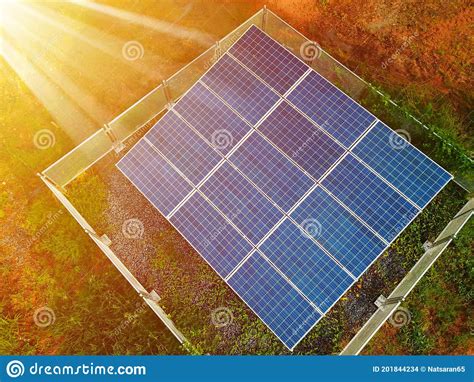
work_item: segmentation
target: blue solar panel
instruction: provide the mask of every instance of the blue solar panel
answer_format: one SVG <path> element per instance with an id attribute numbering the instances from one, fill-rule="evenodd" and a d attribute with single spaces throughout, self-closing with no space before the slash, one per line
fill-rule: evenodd
<path id="1" fill-rule="evenodd" d="M 345 153 L 345 149 L 337 143 L 287 103 L 283 102 L 270 114 L 257 129 L 266 136 L 306 171 L 315 178 L 318 179 Z"/>
<path id="2" fill-rule="evenodd" d="M 201 80 L 205 84 L 221 97 L 248 121 L 253 124 L 259 121 L 279 99 L 278 95 L 230 57 L 225 55 L 217 62 Z"/>
<path id="3" fill-rule="evenodd" d="M 417 214 L 418 210 L 402 196 L 390 187 L 350 154 L 339 163 L 322 182 L 327 189 L 360 217 L 387 241 L 391 242 Z"/>
<path id="4" fill-rule="evenodd" d="M 418 205 L 419 207 L 424 208 L 429 202 L 446 184 L 452 177 L 451 175 L 425 155 L 410 144 L 402 139 L 399 135 L 381 122 L 378 122 L 364 138 L 354 147 L 353 152 L 366 163 L 374 169 Z"/>
<path id="5" fill-rule="evenodd" d="M 329 195 L 318 186 L 290 216 L 312 236 L 347 269 L 355 276 L 359 277 L 376 258 L 382 253 L 386 246 L 384 242 L 380 239 Z"/>
<path id="6" fill-rule="evenodd" d="M 250 253 L 252 247 L 224 217 L 211 206 L 199 193 L 194 193 L 189 200 L 184 203 L 170 219 L 170 221 L 218 274 L 225 279 L 244 257 Z"/>
<path id="7" fill-rule="evenodd" d="M 328 310 L 341 296 L 354 280 L 339 266 L 298 227 L 289 220 L 285 220 L 260 247 L 263 254 L 279 269 L 323 312 Z"/>
<path id="8" fill-rule="evenodd" d="M 225 156 L 247 133 L 252 128 L 232 111 L 217 97 L 200 83 L 198 83 L 175 105 L 174 110 L 178 113 L 205 138 Z"/>
<path id="9" fill-rule="evenodd" d="M 280 219 L 283 218 L 283 214 L 242 175 L 228 163 L 224 163 L 200 188 L 203 193 L 251 240 L 256 245 Z"/>
<path id="10" fill-rule="evenodd" d="M 368 128 L 375 119 L 371 114 L 329 82 L 317 73 L 313 71 L 288 95 L 287 99 L 333 136 L 346 147 L 350 147 Z"/>
<path id="11" fill-rule="evenodd" d="M 238 42 L 228 51 L 235 57 L 255 73 L 279 93 L 283 94 L 307 71 L 308 67 L 295 56 L 274 40 L 267 35 L 256 26 L 252 26 Z"/>
<path id="12" fill-rule="evenodd" d="M 399 139 L 381 121 L 368 130 L 377 119 L 314 71 L 306 75 L 307 66 L 253 25 L 244 35 L 145 136 L 117 165 L 120 169 L 150 201 L 179 231 L 199 253 L 287 346 L 292 349 L 322 316 L 386 248 L 414 217 L 429 201 L 452 177 L 409 144 L 400 145 Z"/>
<path id="13" fill-rule="evenodd" d="M 229 159 L 233 163 L 253 182 L 279 206 L 286 212 L 314 185 L 313 181 L 294 165 L 288 159 L 257 133 L 253 133 L 236 151 Z"/>
<path id="14" fill-rule="evenodd" d="M 117 165 L 124 174 L 161 213 L 166 216 L 193 190 L 187 181 L 183 178 L 161 157 L 156 152 L 147 142 L 142 140 L 137 143 Z"/>
<path id="15" fill-rule="evenodd" d="M 254 253 L 236 272 L 227 282 L 234 290 L 280 339 L 288 348 L 292 349 L 318 320 L 322 317 L 310 304 L 307 300 L 302 297 L 260 254 Z"/>
<path id="16" fill-rule="evenodd" d="M 145 136 L 161 153 L 196 186 L 217 164 L 221 160 L 221 156 L 209 147 L 207 143 L 187 126 L 178 116 L 173 113 L 167 113 Z"/>

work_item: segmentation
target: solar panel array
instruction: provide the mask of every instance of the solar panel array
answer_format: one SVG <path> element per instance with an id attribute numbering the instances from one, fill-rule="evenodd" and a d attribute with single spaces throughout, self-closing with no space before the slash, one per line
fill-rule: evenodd
<path id="1" fill-rule="evenodd" d="M 118 162 L 118 167 L 143 194 L 174 226 L 207 262 L 266 324 L 289 349 L 293 349 L 305 335 L 327 312 L 451 178 L 449 174 L 410 144 L 399 139 L 388 127 L 258 28 L 253 25 L 173 108 Z"/>

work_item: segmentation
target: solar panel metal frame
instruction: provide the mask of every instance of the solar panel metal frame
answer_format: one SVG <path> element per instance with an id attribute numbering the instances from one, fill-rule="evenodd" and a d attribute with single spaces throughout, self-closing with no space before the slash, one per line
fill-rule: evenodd
<path id="1" fill-rule="evenodd" d="M 285 100 L 296 109 L 304 116 L 308 118 L 317 128 L 319 128 L 329 135 L 334 141 L 341 143 L 336 139 L 322 127 L 320 126 L 308 116 L 289 101 L 286 97 L 309 73 L 314 72 L 320 75 L 320 74 L 291 52 L 287 50 L 291 54 L 295 56 L 307 67 L 307 71 L 303 74 L 301 78 L 297 80 L 293 86 L 283 95 L 280 94 L 262 79 L 234 57 L 230 56 L 236 61 L 251 74 L 267 86 L 281 98 L 276 103 L 255 125 L 251 125 L 252 129 L 256 129 L 258 128 L 259 123 L 267 117 L 275 108 L 282 100 Z M 286 215 L 290 215 L 299 205 L 303 203 L 306 198 L 310 195 L 312 190 L 319 186 L 322 181 L 346 156 L 348 154 L 352 152 L 352 148 L 354 148 L 360 140 L 368 134 L 376 123 L 382 122 L 368 110 L 364 108 L 357 102 L 355 103 L 362 108 L 375 118 L 373 122 L 367 128 L 365 132 L 355 140 L 355 141 L 350 147 L 346 149 L 346 153 L 340 158 L 338 160 L 324 175 L 323 177 L 318 180 L 315 180 L 316 184 L 295 204 L 291 210 L 287 211 Z M 411 223 L 418 215 L 422 212 L 423 208 L 419 208 L 418 213 L 399 230 L 397 234 L 386 246 L 373 260 L 365 269 L 358 278 L 355 278 L 354 280 L 340 296 L 341 298 L 358 280 L 373 264 L 386 250 Z M 305 337 L 314 327 L 325 315 L 324 313 L 311 327 L 292 347 L 289 347 L 275 332 L 270 326 L 266 324 L 267 327 L 286 345 L 288 349 L 292 351 Z M 228 51 L 244 36 L 250 28 L 256 28 L 263 33 L 269 38 L 273 41 L 276 41 L 282 48 L 286 49 L 279 42 L 275 40 L 264 31 L 257 26 L 253 24 L 229 47 Z M 411 200 L 393 185 L 386 179 L 382 177 L 379 173 L 373 170 L 366 165 L 367 168 L 381 178 L 386 184 L 391 186 L 392 188 L 396 190 L 409 201 L 412 202 Z M 177 171 L 192 186 L 193 190 L 189 194 L 177 207 L 184 204 L 194 193 L 199 191 L 188 179 L 181 174 L 179 170 Z M 447 171 L 443 169 L 447 173 L 451 176 L 446 182 L 430 199 L 425 206 L 431 203 L 431 202 L 453 177 Z M 231 149 L 231 155 L 239 147 L 244 143 L 248 136 L 246 136 Z M 268 235 L 262 240 L 264 240 L 282 224 L 287 218 L 284 218 L 274 227 L 270 230 Z M 425 157 L 434 164 L 442 169 L 442 167 L 440 166 L 415 146 L 411 145 Z M 240 117 L 243 121 L 248 123 L 247 121 L 238 111 L 231 107 L 226 103 L 229 108 Z M 203 77 L 210 71 L 219 60 L 217 60 L 200 78 L 196 83 L 200 82 Z M 220 162 L 215 166 L 217 167 L 210 172 L 210 175 L 218 169 L 226 159 Z M 224 219 L 228 220 L 226 216 L 218 209 L 211 203 L 211 204 L 216 210 Z M 331 82 L 327 80 L 332 86 L 343 93 L 352 100 L 355 101 L 353 99 L 338 88 Z M 135 185 L 130 179 L 122 170 L 118 165 L 121 162 L 119 161 L 116 165 L 119 170 L 129 179 L 131 183 Z M 249 256 L 256 252 L 252 249 L 249 254 L 245 256 L 245 257 L 241 264 L 243 264 Z M 341 299 L 339 298 L 330 306 L 325 310 L 326 313 Z M 247 306 L 264 322 L 265 322 L 255 310 L 250 306 L 246 303 Z M 308 173 L 303 169 L 290 158 L 289 158 L 294 165 L 302 170 L 306 174 Z M 288 157 L 278 146 L 271 144 L 286 157 Z M 171 222 L 167 216 L 165 216 L 170 223 L 177 231 L 181 233 Z M 233 270 L 232 274 L 227 277 L 224 281 L 230 277 L 240 267 L 238 267 Z M 185 95 L 195 87 L 193 85 L 188 91 L 183 94 L 183 96 Z M 236 293 L 238 294 L 233 287 L 226 282 L 229 287 Z M 208 263 L 218 275 L 219 273 Z M 198 254 L 199 252 L 197 249 L 193 247 Z M 170 163 L 171 166 L 176 169 L 174 165 Z M 152 204 L 149 198 L 144 195 L 150 202 Z M 201 257 L 207 262 L 207 261 L 202 255 Z M 257 246 L 257 252 L 261 253 L 260 252 Z M 253 133 L 251 129 L 249 135 Z M 143 194 L 138 187 L 136 188 Z M 229 55 L 227 52 L 223 55 Z M 173 212 L 169 215 L 173 216 Z M 231 221 L 230 225 L 234 225 Z M 222 98 L 221 101 L 225 102 Z M 166 157 L 165 160 L 168 161 Z M 217 96 L 217 94 L 213 94 Z M 154 128 L 152 127 L 150 130 Z M 246 301 L 242 299 L 244 302 Z M 185 237 L 184 235 L 181 236 Z"/>

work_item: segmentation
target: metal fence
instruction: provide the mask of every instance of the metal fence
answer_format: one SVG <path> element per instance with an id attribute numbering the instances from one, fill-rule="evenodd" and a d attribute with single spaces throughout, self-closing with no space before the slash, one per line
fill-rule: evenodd
<path id="1" fill-rule="evenodd" d="M 399 306 L 449 245 L 456 237 L 459 232 L 474 214 L 474 199 L 470 199 L 453 218 L 407 274 L 394 289 L 377 310 L 344 348 L 340 355 L 356 355 L 360 353 L 385 322 L 396 313 Z"/>
<path id="2" fill-rule="evenodd" d="M 120 151 L 123 147 L 123 142 L 159 116 L 174 102 L 179 99 L 252 24 L 258 25 L 272 37 L 294 53 L 314 69 L 330 80 L 354 99 L 362 103 L 369 96 L 385 97 L 381 92 L 349 70 L 326 52 L 316 43 L 309 40 L 265 7 L 186 66 L 154 89 L 75 148 L 46 169 L 39 175 L 48 187 L 103 252 L 181 343 L 186 344 L 186 339 L 158 304 L 159 297 L 152 291 L 148 292 L 110 249 L 110 241 L 105 235 L 99 236 L 68 199 L 63 191 L 67 185 L 113 150 Z M 412 117 L 403 126 L 426 134 L 427 127 Z M 385 99 L 385 101 L 397 107 L 393 102 Z M 378 117 L 378 112 L 372 110 L 374 115 Z"/>

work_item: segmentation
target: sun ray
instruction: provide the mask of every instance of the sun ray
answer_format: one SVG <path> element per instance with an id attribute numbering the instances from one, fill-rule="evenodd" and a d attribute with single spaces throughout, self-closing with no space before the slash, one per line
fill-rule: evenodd
<path id="1" fill-rule="evenodd" d="M 140 60 L 132 61 L 128 60 L 123 56 L 122 52 L 125 42 L 109 35 L 96 28 L 62 15 L 54 11 L 45 8 L 39 9 L 37 7 L 21 5 L 21 8 L 19 17 L 24 17 L 28 18 L 27 25 L 36 25 L 40 20 L 42 29 L 47 25 L 63 33 L 66 33 L 75 38 L 79 42 L 96 49 L 124 65 L 144 75 L 154 83 L 158 83 L 162 78 L 161 74 L 156 67 L 152 67 L 144 63 Z"/>
<path id="2" fill-rule="evenodd" d="M 25 56 L 20 53 L 3 37 L 0 46 L 0 52 L 5 60 L 15 71 L 22 80 L 35 96 L 41 102 L 52 117 L 64 130 L 74 143 L 79 143 L 97 129 L 97 125 L 84 115 L 83 111 L 64 95 L 64 93 L 43 74 L 32 65 Z"/>
<path id="3" fill-rule="evenodd" d="M 36 45 L 34 41 L 25 36 L 24 29 L 19 25 L 15 25 L 15 21 L 6 21 L 6 33 L 9 37 L 10 41 L 14 41 L 16 46 L 25 54 L 29 61 L 39 69 L 70 98 L 91 118 L 100 125 L 107 122 L 112 116 L 101 104 L 97 99 L 71 79 L 68 75 L 64 74 L 61 68 L 53 63 L 51 59 L 46 54 L 42 54 L 41 46 Z M 15 33 L 9 31 L 14 29 Z M 12 28 L 7 27 L 12 25 Z"/>
<path id="4" fill-rule="evenodd" d="M 70 2 L 81 6 L 127 22 L 133 24 L 141 26 L 155 31 L 159 33 L 166 34 L 181 39 L 189 39 L 207 48 L 215 42 L 215 38 L 210 35 L 191 28 L 186 28 L 173 23 L 166 22 L 158 19 L 123 10 L 109 5 L 100 4 L 87 0 L 73 0 Z"/>
<path id="5" fill-rule="evenodd" d="M 25 23 L 19 23 L 17 17 L 7 22 L 13 24 L 10 28 L 25 36 L 25 39 L 32 41 L 30 49 L 34 50 L 36 55 L 55 61 L 57 65 L 60 63 L 71 68 L 85 78 L 90 82 L 95 84 L 99 83 L 103 89 L 109 89 L 117 80 L 111 76 L 103 76 L 104 65 L 109 73 L 112 65 L 108 65 L 102 61 L 98 61 L 94 56 L 82 54 L 81 50 L 73 46 L 68 46 L 68 50 L 61 49 L 62 41 L 55 32 L 46 28 L 41 28 L 33 32 L 25 27 Z M 80 54 L 81 60 L 74 59 Z M 121 75 L 126 74 L 126 71 L 121 71 Z"/>

